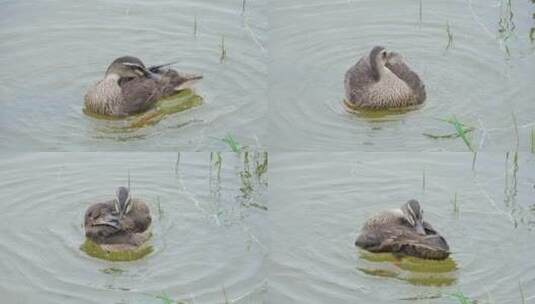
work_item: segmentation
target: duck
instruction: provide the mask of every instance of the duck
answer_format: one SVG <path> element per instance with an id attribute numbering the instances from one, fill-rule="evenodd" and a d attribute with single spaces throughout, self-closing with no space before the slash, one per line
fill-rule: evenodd
<path id="1" fill-rule="evenodd" d="M 426 98 L 425 86 L 419 77 L 404 61 L 402 57 L 399 53 L 387 51 L 383 46 L 375 46 L 368 55 L 363 57 L 346 72 L 344 81 L 345 91 L 345 98 L 344 102 L 347 107 L 352 110 L 393 110 L 411 107 L 423 104 Z"/>
<path id="2" fill-rule="evenodd" d="M 368 219 L 362 228 L 360 234 L 355 243 L 356 246 L 373 253 L 389 252 L 397 256 L 411 256 L 425 259 L 440 260 L 446 259 L 450 254 L 448 242 L 427 222 L 423 220 L 423 211 L 418 201 L 413 199 L 405 203 L 400 208 L 383 211 Z"/>
<path id="3" fill-rule="evenodd" d="M 118 187 L 115 192 L 115 198 L 107 201 L 94 203 L 87 209 L 84 218 L 85 236 L 90 240 L 99 245 L 105 245 L 112 250 L 128 250 L 137 248 L 146 242 L 149 236 L 147 231 L 151 223 L 151 218 L 150 211 L 146 203 L 139 199 L 132 198 L 129 188 L 123 187 Z"/>
<path id="4" fill-rule="evenodd" d="M 116 59 L 110 64 L 105 73 L 104 78 L 90 87 L 84 97 L 84 112 L 118 118 L 122 118 L 147 111 L 160 99 L 173 95 L 179 91 L 188 87 L 196 81 L 203 78 L 199 75 L 193 75 L 179 74 L 176 70 L 169 68 L 172 63 L 146 67 L 142 61 L 138 58 L 133 56 L 123 56 Z"/>

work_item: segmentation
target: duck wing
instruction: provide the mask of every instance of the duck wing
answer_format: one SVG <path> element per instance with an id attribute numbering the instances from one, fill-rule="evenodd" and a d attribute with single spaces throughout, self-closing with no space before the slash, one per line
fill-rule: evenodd
<path id="1" fill-rule="evenodd" d="M 373 76 L 372 69 L 367 58 L 362 58 L 346 72 L 345 77 L 344 83 L 347 102 L 348 101 L 356 104 L 361 103 L 368 99 L 367 96 L 369 86 L 376 82 Z"/>
<path id="2" fill-rule="evenodd" d="M 121 224 L 121 228 L 126 231 L 132 233 L 141 233 L 147 230 L 151 224 L 151 220 L 150 211 L 148 207 L 144 202 L 140 200 L 136 200 L 131 211 L 122 219 Z"/>
<path id="3" fill-rule="evenodd" d="M 188 88 L 192 85 L 198 80 L 204 77 L 200 75 L 178 73 L 176 70 L 170 69 L 158 75 L 162 75 L 159 81 L 162 87 L 164 97 L 170 96 L 174 94 L 178 91 Z"/>
<path id="4" fill-rule="evenodd" d="M 449 254 L 449 247 L 444 238 L 437 234 L 425 236 L 418 234 L 414 230 L 403 225 L 387 227 L 386 228 L 363 232 L 356 241 L 356 245 L 371 252 L 390 252 L 396 255 L 401 255 L 412 256 L 429 259 L 445 259 Z"/>
<path id="5" fill-rule="evenodd" d="M 130 115 L 140 113 L 145 111 L 152 107 L 159 98 L 161 98 L 161 85 L 159 85 L 158 81 L 144 77 L 138 77 L 123 83 L 122 82 L 121 87 L 124 103 L 122 111 L 124 115 Z"/>
<path id="6" fill-rule="evenodd" d="M 426 98 L 425 86 L 417 74 L 411 70 L 409 66 L 402 61 L 404 60 L 397 60 L 393 62 L 387 62 L 385 66 L 392 71 L 395 75 L 406 83 L 414 92 L 417 96 L 418 103 L 422 103 Z"/>

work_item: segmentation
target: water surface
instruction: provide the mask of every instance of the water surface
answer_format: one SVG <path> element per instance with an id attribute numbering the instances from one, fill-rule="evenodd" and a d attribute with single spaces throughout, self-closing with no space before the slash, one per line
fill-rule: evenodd
<path id="1" fill-rule="evenodd" d="M 221 149 L 223 145 L 219 139 L 230 133 L 241 142 L 250 145 L 259 145 L 265 126 L 262 119 L 267 109 L 266 93 L 267 53 L 264 48 L 267 23 L 265 1 L 247 1 L 244 11 L 241 0 L 223 1 L 208 0 L 180 1 L 31 1 L 0 1 L 0 63 L 3 67 L 0 71 L 0 146 L 4 149 L 42 151 L 164 151 L 175 150 L 188 151 Z M 200 107 L 168 117 L 156 126 L 139 129 L 132 132 L 117 131 L 112 123 L 86 116 L 82 113 L 83 97 L 87 88 L 102 77 L 107 67 L 114 59 L 124 55 L 133 55 L 142 59 L 147 65 L 160 64 L 176 60 L 180 61 L 173 67 L 181 71 L 203 74 L 204 78 L 197 86 L 198 93 L 204 97 L 204 104 Z M 222 43 L 227 57 L 221 63 Z"/>
<path id="2" fill-rule="evenodd" d="M 516 116 L 521 149 L 527 150 L 530 144 L 530 131 L 535 125 L 535 91 L 533 87 L 535 80 L 535 45 L 529 35 L 535 25 L 535 4 L 525 0 L 500 1 L 477 0 L 432 1 L 360 0 L 276 0 L 271 2 L 269 40 L 269 47 L 271 59 L 270 70 L 269 146 L 274 150 L 295 151 L 468 151 L 462 140 L 448 139 L 436 140 L 423 136 L 422 132 L 442 135 L 454 132 L 452 125 L 436 120 L 453 116 L 477 129 L 473 136 L 474 146 L 480 150 L 491 151 L 505 151 L 517 144 L 512 113 Z M 407 62 L 421 77 L 426 84 L 427 100 L 423 108 L 408 113 L 377 118 L 361 117 L 349 113 L 341 106 L 344 95 L 343 83 L 345 71 L 376 45 L 382 45 L 403 55 Z M 449 48 L 448 25 L 452 40 Z"/>
<path id="3" fill-rule="evenodd" d="M 267 160 L 265 154 L 214 154 L 211 161 L 208 153 L 182 153 L 177 167 L 177 153 L 147 153 L 34 153 L 17 156 L 3 154 L 0 160 L 0 169 L 3 173 L 0 179 L 0 206 L 3 210 L 0 217 L 0 274 L 0 295 L 4 303 L 163 303 L 156 296 L 164 295 L 184 303 L 259 303 L 263 303 L 266 287 L 266 270 L 264 261 L 268 246 L 267 223 L 265 190 L 267 185 L 267 177 L 261 166 Z M 155 250 L 149 255 L 135 262 L 109 262 L 90 257 L 79 249 L 84 240 L 83 216 L 90 203 L 112 198 L 115 187 L 127 184 L 128 169 L 131 176 L 132 196 L 146 200 L 153 218 L 151 244 Z"/>
<path id="4" fill-rule="evenodd" d="M 404 303 L 458 303 L 448 296 L 459 291 L 482 303 L 522 303 L 519 285 L 521 283 L 526 303 L 535 301 L 535 265 L 533 261 L 535 226 L 535 157 L 522 153 L 515 165 L 513 154 L 508 159 L 501 153 L 480 155 L 472 172 L 472 156 L 467 153 L 288 153 L 270 155 L 270 218 L 272 225 L 272 246 L 270 258 L 269 303 L 375 303 L 379 304 Z M 452 280 L 429 284 L 432 273 L 422 281 L 373 275 L 361 269 L 374 270 L 374 266 L 363 259 L 354 242 L 361 227 L 368 217 L 384 209 L 395 208 L 412 198 L 418 199 L 422 205 L 425 217 L 448 241 L 457 270 L 446 275 Z M 458 212 L 453 206 L 456 197 Z M 436 272 L 435 277 L 447 277 Z"/>

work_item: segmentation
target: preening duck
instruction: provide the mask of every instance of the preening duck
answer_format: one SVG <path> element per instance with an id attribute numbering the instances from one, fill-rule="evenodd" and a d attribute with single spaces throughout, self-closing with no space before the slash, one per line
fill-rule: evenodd
<path id="1" fill-rule="evenodd" d="M 369 218 L 362 228 L 361 232 L 356 241 L 355 245 L 368 251 L 373 252 L 390 252 L 396 255 L 400 255 L 413 256 L 421 258 L 442 260 L 447 258 L 450 254 L 448 245 L 445 239 L 427 222 L 423 221 L 423 212 L 418 201 L 414 200 L 410 200 L 400 208 L 391 210 L 387 210 Z"/>
<path id="2" fill-rule="evenodd" d="M 363 57 L 345 73 L 345 93 L 346 97 L 345 102 L 346 106 L 353 110 L 383 110 L 396 109 L 419 105 L 425 101 L 426 97 L 425 86 L 416 73 L 412 71 L 404 61 L 400 54 L 393 52 L 388 52 L 384 47 L 375 46 L 368 55 Z"/>
<path id="3" fill-rule="evenodd" d="M 146 67 L 140 59 L 130 56 L 125 56 L 115 59 L 108 68 L 103 79 L 91 86 L 84 97 L 85 111 L 96 114 L 114 117 L 124 117 L 143 112 L 151 108 L 158 100 L 173 95 L 193 82 L 202 78 L 202 76 L 194 75 L 181 75 L 175 70 L 169 68 L 169 64 Z"/>
<path id="4" fill-rule="evenodd" d="M 123 245 L 122 249 L 129 249 L 137 247 L 141 245 L 147 240 L 148 236 L 145 232 L 149 227 L 151 223 L 151 218 L 148 206 L 141 200 L 132 198 L 129 189 L 125 187 L 119 187 L 116 191 L 114 199 L 103 202 L 97 202 L 93 204 L 87 209 L 84 220 L 85 234 L 87 238 L 100 245 Z"/>

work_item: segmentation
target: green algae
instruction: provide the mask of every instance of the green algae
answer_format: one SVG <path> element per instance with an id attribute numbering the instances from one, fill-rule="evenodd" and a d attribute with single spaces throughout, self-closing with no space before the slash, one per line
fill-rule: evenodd
<path id="1" fill-rule="evenodd" d="M 358 268 L 358 270 L 369 275 L 399 279 L 414 285 L 433 286 L 445 286 L 453 284 L 456 280 L 456 275 L 457 265 L 453 259 L 449 258 L 442 260 L 431 260 L 405 256 L 401 257 L 388 253 L 374 253 L 361 251 L 360 255 L 362 263 Z"/>
<path id="2" fill-rule="evenodd" d="M 192 89 L 184 89 L 176 94 L 158 101 L 153 109 L 150 110 L 133 118 L 129 123 L 128 128 L 139 128 L 156 124 L 164 118 L 169 115 L 187 110 L 197 106 L 201 105 L 203 100 L 201 96 L 197 95 Z"/>
<path id="3" fill-rule="evenodd" d="M 155 125 L 156 124 L 167 116 L 176 113 L 182 112 L 202 104 L 203 98 L 195 93 L 192 89 L 184 89 L 171 96 L 161 99 L 149 110 L 143 113 L 125 118 L 98 114 L 88 111 L 84 107 L 83 113 L 93 118 L 114 121 L 119 121 L 126 120 L 128 127 L 120 129 L 126 129 L 141 128 L 147 126 Z"/>
<path id="4" fill-rule="evenodd" d="M 153 250 L 152 246 L 145 244 L 137 248 L 132 250 L 116 251 L 109 251 L 104 249 L 99 245 L 88 239 L 81 245 L 80 249 L 90 256 L 105 260 L 112 261 L 132 261 L 140 259 L 151 253 Z"/>

